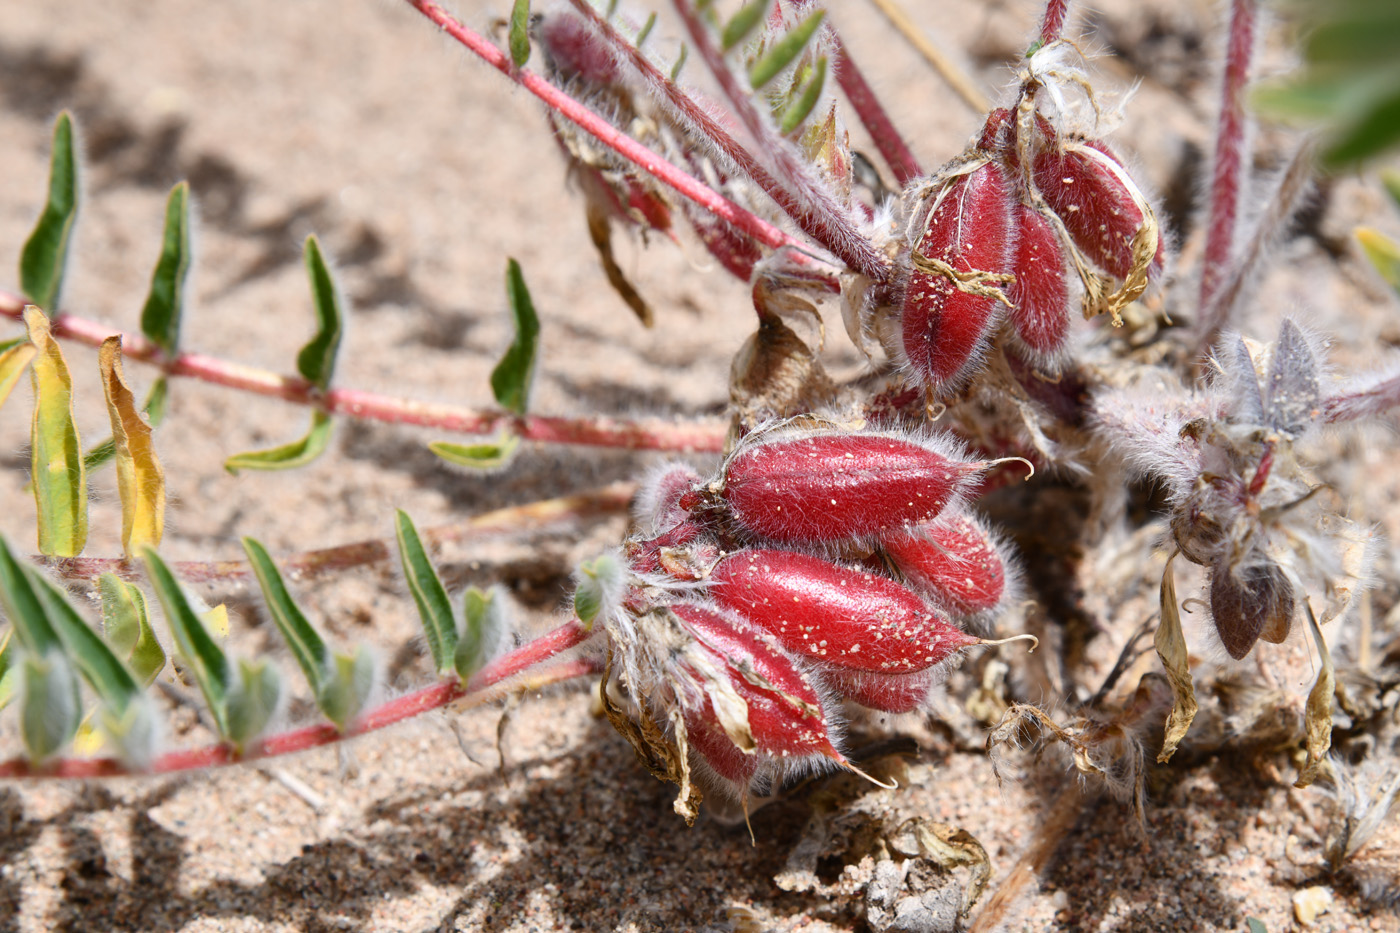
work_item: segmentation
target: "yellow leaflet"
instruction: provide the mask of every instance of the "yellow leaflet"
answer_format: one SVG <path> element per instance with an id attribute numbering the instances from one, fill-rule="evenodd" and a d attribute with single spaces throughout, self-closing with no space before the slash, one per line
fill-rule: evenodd
<path id="1" fill-rule="evenodd" d="M 32 343 L 21 343 L 0 354 L 0 407 L 4 404 L 10 393 L 29 364 L 37 354 L 37 350 Z"/>
<path id="2" fill-rule="evenodd" d="M 99 351 L 99 363 L 112 429 L 117 480 L 123 518 L 122 542 L 127 556 L 133 556 L 144 547 L 157 547 L 162 539 L 165 504 L 164 474 L 154 448 L 151 427 L 140 412 L 135 397 L 123 379 L 121 357 L 121 337 L 106 338 Z"/>
<path id="3" fill-rule="evenodd" d="M 226 605 L 222 603 L 200 614 L 201 620 L 214 636 L 221 640 L 228 637 L 230 626 L 228 612 Z"/>
<path id="4" fill-rule="evenodd" d="M 94 714 L 90 710 L 85 716 L 73 738 L 71 748 L 73 753 L 78 757 L 92 757 L 99 752 L 105 741 L 102 733 L 94 723 Z"/>
<path id="5" fill-rule="evenodd" d="M 48 318 L 35 306 L 25 306 L 24 317 L 30 340 L 36 351 L 31 370 L 35 401 L 31 438 L 32 480 L 37 509 L 39 551 L 48 556 L 77 556 L 85 545 L 88 521 L 87 508 L 87 486 L 80 443 L 73 417 L 71 377 L 57 342 L 51 337 Z"/>

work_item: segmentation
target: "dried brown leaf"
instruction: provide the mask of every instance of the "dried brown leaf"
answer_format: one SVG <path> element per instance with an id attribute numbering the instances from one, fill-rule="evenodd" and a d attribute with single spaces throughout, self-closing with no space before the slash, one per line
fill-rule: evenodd
<path id="1" fill-rule="evenodd" d="M 1188 730 L 1198 710 L 1189 664 L 1188 649 L 1182 632 L 1179 606 L 1176 594 L 1172 564 L 1179 552 L 1174 552 L 1168 560 L 1164 571 L 1160 594 L 1161 616 L 1155 640 L 1155 646 L 1172 688 L 1173 706 L 1166 723 L 1162 749 L 1157 758 L 1158 763 L 1168 762 Z"/>

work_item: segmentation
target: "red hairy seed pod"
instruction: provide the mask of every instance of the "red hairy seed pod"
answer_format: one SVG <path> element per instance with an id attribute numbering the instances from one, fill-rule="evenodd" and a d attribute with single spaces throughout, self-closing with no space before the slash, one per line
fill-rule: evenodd
<path id="1" fill-rule="evenodd" d="M 839 542 L 894 530 L 934 518 L 967 488 L 984 465 L 955 459 L 953 452 L 942 453 L 925 444 L 879 434 L 827 434 L 757 443 L 740 451 L 726 466 L 720 496 L 741 527 L 760 538 L 783 543 Z"/>
<path id="2" fill-rule="evenodd" d="M 958 515 L 940 520 L 907 533 L 888 536 L 880 541 L 890 557 L 914 587 L 955 612 L 973 614 L 994 609 L 1003 597 L 1006 581 L 1005 565 L 991 537 L 970 516 Z"/>
<path id="3" fill-rule="evenodd" d="M 530 32 L 540 45 L 551 67 L 565 80 L 580 80 L 597 85 L 613 85 L 619 81 L 618 65 L 610 49 L 578 15 L 572 12 L 561 11 L 545 16 Z"/>
<path id="4" fill-rule="evenodd" d="M 824 756 L 844 765 L 847 761 L 832 744 L 822 703 L 813 684 L 773 639 L 741 617 L 697 604 L 681 602 L 670 610 L 681 620 L 698 645 L 727 675 L 727 685 L 707 685 L 705 710 L 714 716 L 716 724 L 724 722 L 712 703 L 724 686 L 732 689 L 747 707 L 747 727 L 753 753 L 785 758 Z M 738 744 L 732 731 L 724 729 L 732 744 Z"/>
<path id="5" fill-rule="evenodd" d="M 907 713 L 918 709 L 927 699 L 934 681 L 933 673 L 928 671 L 906 674 L 887 674 L 846 670 L 834 667 L 829 667 L 823 671 L 823 678 L 831 688 L 844 697 L 862 706 L 889 713 Z"/>
<path id="6" fill-rule="evenodd" d="M 1075 244 L 1090 261 L 1120 280 L 1127 279 L 1133 267 L 1132 243 L 1146 218 L 1121 167 L 1121 160 L 1104 145 L 1096 141 L 1078 141 L 1075 148 L 1052 146 L 1041 151 L 1034 159 L 1033 181 L 1047 204 L 1060 218 Z M 1151 270 L 1160 271 L 1163 261 L 1163 243 L 1159 236 Z M 1105 161 L 1111 162 L 1122 174 L 1116 173 Z M 1086 149 L 1097 153 L 1103 158 L 1087 153 Z"/>
<path id="7" fill-rule="evenodd" d="M 747 786 L 756 775 L 761 761 L 761 756 L 757 754 L 747 754 L 738 748 L 725 732 L 715 711 L 712 700 L 706 695 L 702 709 L 686 711 L 684 719 L 689 747 L 708 763 L 718 775 L 740 786 Z"/>
<path id="8" fill-rule="evenodd" d="M 1261 638 L 1272 643 L 1281 643 L 1288 637 L 1296 607 L 1293 586 L 1277 564 L 1266 558 L 1264 563 L 1247 566 L 1234 573 L 1223 563 L 1214 567 L 1211 574 L 1210 603 L 1216 629 L 1227 652 L 1236 660 L 1244 658 Z"/>
<path id="9" fill-rule="evenodd" d="M 1024 204 L 1017 204 L 1015 220 L 1017 241 L 1011 269 L 1016 280 L 1006 289 L 1011 305 L 1009 317 L 1017 335 L 1034 356 L 1048 362 L 1063 350 L 1068 336 L 1070 323 L 1068 283 L 1066 277 L 1064 248 L 1053 225 L 1034 209 Z"/>
<path id="10" fill-rule="evenodd" d="M 755 549 L 740 551 L 721 560 L 710 573 L 710 595 L 722 606 L 735 610 L 772 635 L 783 648 L 800 657 L 855 670 L 889 673 L 905 673 L 926 670 L 980 640 L 957 629 L 944 615 L 901 584 L 870 572 L 844 568 L 814 556 L 786 551 Z"/>
<path id="11" fill-rule="evenodd" d="M 903 302 L 900 322 L 904 355 L 917 378 L 938 393 L 946 390 L 978 363 L 995 320 L 1002 293 L 998 289 L 1007 282 L 1013 244 L 1012 218 L 1014 205 L 1003 170 L 996 163 L 990 162 L 949 182 L 930 211 L 910 258 L 913 264 Z"/>

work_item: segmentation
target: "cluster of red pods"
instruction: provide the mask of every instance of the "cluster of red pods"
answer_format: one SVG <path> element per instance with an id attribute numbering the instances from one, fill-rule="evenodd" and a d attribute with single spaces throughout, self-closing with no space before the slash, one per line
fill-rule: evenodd
<path id="1" fill-rule="evenodd" d="M 885 432 L 787 427 L 761 430 L 744 441 L 708 482 L 683 465 L 671 465 L 652 478 L 637 531 L 626 547 L 632 582 L 609 626 L 628 688 L 654 719 L 668 724 L 682 755 L 689 749 L 692 767 L 712 772 L 740 793 L 814 764 L 853 767 L 840 751 L 839 700 L 898 714 L 924 704 L 944 662 L 982 640 L 963 629 L 981 627 L 1008 597 L 1008 563 L 997 540 L 964 507 L 988 464 L 969 461 L 946 440 Z"/>
<path id="2" fill-rule="evenodd" d="M 1152 208 L 1113 152 L 1103 142 L 1060 133 L 1024 99 L 1016 110 L 996 109 L 990 114 L 975 146 L 948 169 L 912 193 L 909 270 L 900 313 L 901 351 L 912 375 L 938 396 L 955 389 L 977 368 L 1002 321 L 1009 325 L 1009 349 L 1024 361 L 1050 374 L 1058 372 L 1067 354 L 1071 301 L 1079 290 L 1086 315 L 1113 313 L 1140 295 L 1163 263 L 1163 246 Z"/>

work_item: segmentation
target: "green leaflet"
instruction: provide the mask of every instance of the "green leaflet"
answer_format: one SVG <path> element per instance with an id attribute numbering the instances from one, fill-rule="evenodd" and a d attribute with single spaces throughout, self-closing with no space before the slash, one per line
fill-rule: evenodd
<path id="1" fill-rule="evenodd" d="M 30 301 L 51 313 L 57 309 L 72 231 L 78 209 L 77 176 L 71 115 L 65 110 L 58 115 L 54 126 L 48 197 L 37 223 L 21 252 L 19 270 L 21 289 Z"/>
<path id="2" fill-rule="evenodd" d="M 724 26 L 721 32 L 721 47 L 724 52 L 729 52 L 742 42 L 763 22 L 769 8 L 769 0 L 753 0 L 741 8 Z"/>
<path id="3" fill-rule="evenodd" d="M 530 19 L 530 0 L 515 0 L 508 26 L 508 46 L 513 63 L 518 69 L 527 63 L 531 53 L 531 49 L 528 31 Z"/>
<path id="4" fill-rule="evenodd" d="M 120 716 L 130 703 L 142 693 L 143 686 L 107 644 L 85 621 L 57 586 L 41 575 L 30 571 L 35 590 L 64 646 L 68 657 L 75 663 L 78 671 L 108 709 Z"/>
<path id="5" fill-rule="evenodd" d="M 150 288 L 141 314 L 141 330 L 144 335 L 158 345 L 169 358 L 177 354 L 184 301 L 185 286 L 191 260 L 188 183 L 182 181 L 172 188 L 167 200 L 161 253 L 153 272 Z"/>
<path id="6" fill-rule="evenodd" d="M 457 646 L 457 631 L 451 604 L 445 588 L 424 547 L 411 518 L 402 510 L 396 510 L 396 536 L 403 570 L 423 626 L 436 671 L 443 673 L 452 670 Z"/>
<path id="7" fill-rule="evenodd" d="M 751 85 L 755 90 L 761 89 L 775 78 L 800 56 L 821 25 L 824 18 L 824 11 L 817 11 L 808 16 L 790 31 L 775 42 L 763 56 L 751 66 L 749 77 Z"/>
<path id="8" fill-rule="evenodd" d="M 14 643 L 14 630 L 11 628 L 6 630 L 0 638 L 0 711 L 8 706 L 15 694 L 16 686 L 19 670 L 15 660 L 18 650 Z"/>
<path id="9" fill-rule="evenodd" d="M 587 626 L 591 625 L 597 617 L 613 603 L 622 585 L 625 571 L 622 562 L 613 553 L 603 553 L 593 560 L 581 564 L 575 574 L 577 585 L 573 599 L 574 611 L 579 620 Z"/>
<path id="10" fill-rule="evenodd" d="M 300 351 L 297 358 L 298 371 L 311 384 L 323 390 L 328 388 L 333 374 L 338 349 L 343 333 L 343 311 L 338 289 L 323 257 L 315 235 L 308 237 L 305 244 L 304 257 L 311 287 L 318 325 L 317 333 Z"/>
<path id="11" fill-rule="evenodd" d="M 480 470 L 493 470 L 504 466 L 511 461 L 520 445 L 520 439 L 518 435 L 502 432 L 493 442 L 465 445 L 442 441 L 432 442 L 428 445 L 431 452 L 450 463 Z"/>
<path id="12" fill-rule="evenodd" d="M 464 682 L 487 664 L 505 642 L 509 629 L 505 599 L 499 590 L 484 591 L 471 586 L 465 593 L 463 609 L 464 627 L 455 652 L 454 667 Z"/>
<path id="13" fill-rule="evenodd" d="M 162 538 L 165 507 L 165 477 L 152 439 L 152 427 L 137 410 L 134 396 L 124 379 L 121 362 L 121 338 L 114 336 L 104 341 L 99 351 L 99 364 L 113 435 L 112 439 L 116 468 L 118 490 L 122 508 L 122 541 L 125 554 L 130 557 L 142 548 L 158 546 Z"/>
<path id="14" fill-rule="evenodd" d="M 635 47 L 639 50 L 641 49 L 653 30 L 657 21 L 657 13 L 651 12 L 640 31 L 637 34 L 634 43 Z"/>
<path id="15" fill-rule="evenodd" d="M 307 435 L 298 441 L 265 450 L 246 452 L 229 457 L 224 464 L 225 469 L 235 474 L 241 469 L 264 470 L 292 469 L 311 463 L 328 448 L 334 425 L 331 415 L 316 409 L 312 414 L 312 423 Z"/>
<path id="16" fill-rule="evenodd" d="M 150 623 L 145 596 L 140 588 L 124 581 L 113 573 L 103 573 L 98 580 L 98 589 L 101 601 L 104 635 L 115 652 L 126 659 L 138 681 L 148 687 L 164 667 L 167 659 Z"/>
<path id="17" fill-rule="evenodd" d="M 283 578 L 263 545 L 251 537 L 244 537 L 242 542 L 274 622 L 288 644 L 315 694 L 320 694 L 329 674 L 329 652 L 323 640 L 296 605 L 285 585 Z"/>
<path id="18" fill-rule="evenodd" d="M 0 351 L 0 407 L 4 404 L 11 392 L 38 352 L 36 347 L 26 339 Z"/>
<path id="19" fill-rule="evenodd" d="M 827 60 L 825 56 L 818 58 L 812 75 L 797 98 L 783 114 L 778 130 L 784 135 L 792 133 L 800 127 L 810 114 L 818 102 L 822 93 L 827 71 Z"/>
<path id="20" fill-rule="evenodd" d="M 261 661 L 247 661 L 240 659 L 237 665 L 237 688 L 230 694 L 228 708 L 229 737 L 241 750 L 263 732 L 276 712 L 282 696 L 281 678 L 276 669 Z"/>
<path id="21" fill-rule="evenodd" d="M 515 338 L 492 373 L 490 379 L 496 401 L 504 408 L 522 416 L 528 408 L 529 395 L 535 367 L 539 329 L 539 321 L 518 262 L 513 258 L 508 260 L 506 279 L 507 295 L 515 328 Z"/>
<path id="22" fill-rule="evenodd" d="M 204 696 L 217 730 L 224 738 L 231 738 L 228 713 L 229 695 L 234 688 L 232 668 L 223 650 L 208 632 L 200 615 L 166 564 L 153 549 L 146 548 L 143 555 L 150 581 L 162 606 L 166 619 L 181 655 L 188 664 Z"/>
<path id="23" fill-rule="evenodd" d="M 273 620 L 294 654 L 312 690 L 319 708 L 342 732 L 359 713 L 373 686 L 375 669 L 372 656 L 361 647 L 353 657 L 330 652 L 324 640 L 295 604 L 280 573 L 264 547 L 253 538 L 244 537 L 243 544 Z M 265 686 L 260 680 L 246 680 L 249 689 L 260 689 Z M 245 678 L 257 672 L 250 669 Z"/>
<path id="24" fill-rule="evenodd" d="M 38 549 L 47 556 L 77 557 L 85 545 L 88 519 L 86 477 L 78 434 L 73 417 L 71 377 L 59 346 L 50 334 L 48 318 L 36 307 L 29 304 L 23 312 L 31 343 L 38 350 L 30 369 L 35 399 L 31 438 L 32 481 L 38 515 Z"/>
<path id="25" fill-rule="evenodd" d="M 0 605 L 23 646 L 29 654 L 40 657 L 53 653 L 62 653 L 63 646 L 26 569 L 15 556 L 4 537 L 0 535 Z"/>

